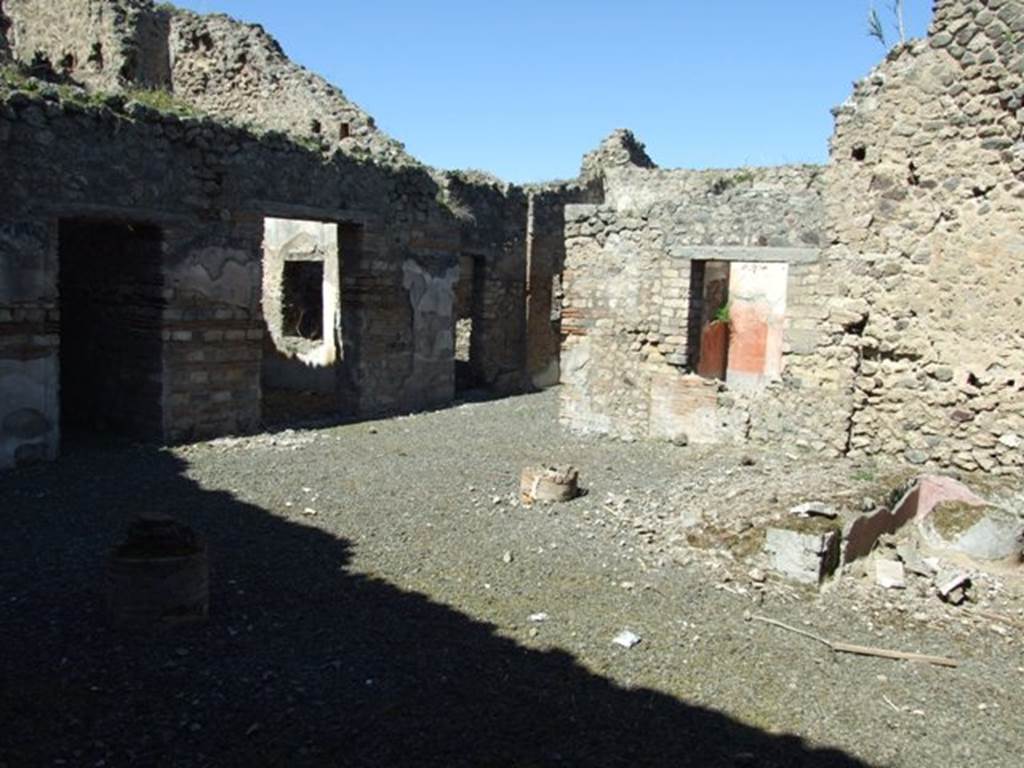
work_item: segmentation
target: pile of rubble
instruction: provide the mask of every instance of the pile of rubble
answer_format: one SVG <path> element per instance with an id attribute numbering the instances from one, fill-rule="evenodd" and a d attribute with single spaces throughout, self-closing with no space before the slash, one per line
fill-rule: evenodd
<path id="1" fill-rule="evenodd" d="M 972 568 L 1011 573 L 1024 559 L 1024 519 L 1012 498 L 1002 503 L 987 501 L 953 478 L 926 474 L 916 479 L 894 502 L 866 512 L 845 516 L 822 502 L 805 503 L 791 509 L 790 521 L 767 529 L 764 550 L 773 569 L 786 578 L 802 583 L 820 585 L 842 568 L 843 572 L 871 575 L 879 586 L 892 589 L 905 589 L 908 574 L 931 580 L 940 598 L 953 603 L 964 602 Z"/>
<path id="2" fill-rule="evenodd" d="M 721 589 L 751 599 L 755 606 L 766 600 L 807 600 L 808 589 L 820 594 L 824 604 L 842 600 L 860 609 L 927 622 L 942 618 L 973 625 L 981 615 L 1000 634 L 1008 627 L 1024 630 L 1024 492 L 990 478 L 970 477 L 973 490 L 951 476 L 923 475 L 909 479 L 896 470 L 829 463 L 805 467 L 783 455 L 737 456 L 736 466 L 706 466 L 699 456 L 691 465 L 692 478 L 649 489 L 630 488 L 606 494 L 602 507 L 581 510 L 590 523 L 630 530 L 640 542 L 641 562 L 694 564 Z"/>

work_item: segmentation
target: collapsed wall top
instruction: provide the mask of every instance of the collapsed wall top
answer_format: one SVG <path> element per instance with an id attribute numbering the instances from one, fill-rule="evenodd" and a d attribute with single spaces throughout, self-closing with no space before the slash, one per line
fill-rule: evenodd
<path id="1" fill-rule="evenodd" d="M 373 118 L 346 98 L 340 89 L 290 60 L 276 40 L 258 25 L 245 24 L 224 15 L 201 15 L 148 0 L 5 0 L 3 4 L 10 26 L 6 42 L 14 59 L 39 74 L 52 76 L 102 92 L 147 89 L 167 91 L 178 103 L 215 117 L 265 131 L 277 131 L 380 162 L 403 165 L 415 163 L 400 143 L 377 130 Z"/>
<path id="2" fill-rule="evenodd" d="M 657 166 L 646 153 L 645 145 L 638 140 L 629 129 L 616 129 L 594 150 L 585 156 L 582 163 L 580 178 L 583 182 L 601 177 L 605 168 L 632 166 L 640 168 L 656 168 Z"/>

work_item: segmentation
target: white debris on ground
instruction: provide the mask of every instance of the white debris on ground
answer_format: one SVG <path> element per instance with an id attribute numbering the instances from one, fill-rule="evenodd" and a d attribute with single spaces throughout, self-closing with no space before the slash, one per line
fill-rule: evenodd
<path id="1" fill-rule="evenodd" d="M 639 635 L 629 630 L 624 630 L 613 638 L 612 642 L 617 645 L 622 647 L 628 650 L 633 648 L 641 643 L 642 639 Z"/>

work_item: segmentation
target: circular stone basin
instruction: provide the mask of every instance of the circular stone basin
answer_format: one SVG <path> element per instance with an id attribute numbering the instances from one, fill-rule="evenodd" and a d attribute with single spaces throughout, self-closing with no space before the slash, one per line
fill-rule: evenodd
<path id="1" fill-rule="evenodd" d="M 191 529 L 172 520 L 139 519 L 130 527 L 126 541 L 112 552 L 106 564 L 106 592 L 108 613 L 111 623 L 118 628 L 142 628 L 206 620 L 209 608 L 209 569 L 206 543 Z"/>
<path id="2" fill-rule="evenodd" d="M 572 499 L 579 495 L 578 478 L 578 471 L 571 467 L 560 468 L 556 467 L 528 467 L 523 470 L 521 475 L 520 492 L 522 503 L 529 504 L 536 501 L 549 502 L 564 502 Z"/>

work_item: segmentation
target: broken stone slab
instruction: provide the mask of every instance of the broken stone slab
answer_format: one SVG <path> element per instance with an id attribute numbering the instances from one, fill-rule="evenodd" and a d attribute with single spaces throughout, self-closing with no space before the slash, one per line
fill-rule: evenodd
<path id="1" fill-rule="evenodd" d="M 961 605 L 967 598 L 967 590 L 970 586 L 971 582 L 969 575 L 960 571 L 946 571 L 939 574 L 936 579 L 936 589 L 939 596 L 943 601 L 955 605 Z"/>
<path id="2" fill-rule="evenodd" d="M 898 561 L 879 558 L 875 563 L 875 579 L 877 584 L 882 587 L 888 589 L 906 589 L 905 573 L 903 564 Z"/>
<path id="3" fill-rule="evenodd" d="M 908 541 L 898 542 L 896 549 L 897 554 L 904 565 L 906 571 L 915 575 L 930 578 L 936 574 L 936 569 L 927 559 L 922 556 L 914 542 Z"/>
<path id="4" fill-rule="evenodd" d="M 918 523 L 918 528 L 927 547 L 936 554 L 958 553 L 979 561 L 1007 561 L 1020 562 L 1024 556 L 1024 522 L 1015 513 L 993 506 L 980 506 L 962 502 L 944 502 L 935 506 L 929 515 Z"/>
<path id="5" fill-rule="evenodd" d="M 578 470 L 572 467 L 527 467 L 521 473 L 520 494 L 523 504 L 529 504 L 536 501 L 547 502 L 564 502 L 572 499 L 579 495 L 578 479 L 579 475 Z"/>
<path id="6" fill-rule="evenodd" d="M 840 532 L 837 528 L 815 529 L 813 525 L 804 530 L 789 528 L 771 527 L 767 529 L 764 548 L 769 557 L 771 567 L 785 578 L 804 584 L 819 585 L 834 572 L 839 562 Z"/>
<path id="7" fill-rule="evenodd" d="M 848 564 L 867 556 L 873 551 L 880 537 L 887 534 L 894 534 L 909 522 L 926 518 L 937 504 L 946 501 L 959 501 L 970 504 L 985 505 L 985 501 L 953 478 L 935 475 L 921 475 L 891 509 L 882 508 L 871 514 L 863 515 L 850 522 L 843 531 L 843 563 Z"/>
<path id="8" fill-rule="evenodd" d="M 815 516 L 825 517 L 831 519 L 838 517 L 838 512 L 833 508 L 821 501 L 810 501 L 793 507 L 789 510 L 791 515 L 804 518 Z"/>
<path id="9" fill-rule="evenodd" d="M 954 478 L 936 475 L 923 475 L 918 479 L 916 484 L 897 505 L 897 510 L 902 505 L 913 505 L 913 520 L 919 521 L 927 517 L 938 504 L 949 502 L 961 502 L 975 506 L 985 506 L 987 502 Z"/>

